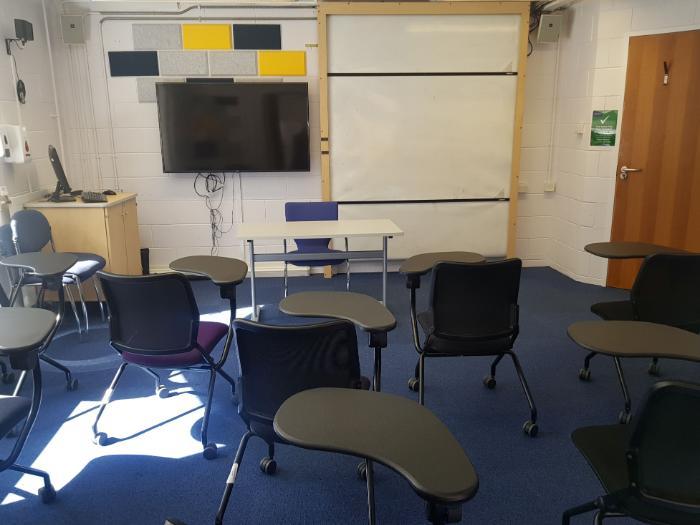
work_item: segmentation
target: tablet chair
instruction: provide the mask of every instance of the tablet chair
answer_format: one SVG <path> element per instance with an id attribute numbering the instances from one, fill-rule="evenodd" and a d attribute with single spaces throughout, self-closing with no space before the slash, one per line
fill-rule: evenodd
<path id="1" fill-rule="evenodd" d="M 285 207 L 285 217 L 287 222 L 298 221 L 338 221 L 338 202 L 286 202 Z M 318 253 L 342 253 L 342 251 L 329 248 L 330 238 L 320 239 L 294 239 L 298 250 L 287 251 L 287 239 L 284 240 L 284 252 L 291 254 Z M 288 263 L 297 266 L 322 266 L 326 265 L 335 266 L 346 263 L 346 290 L 350 290 L 350 263 L 349 259 L 335 261 L 317 260 L 284 261 L 284 297 L 288 296 Z M 348 252 L 348 239 L 345 237 L 345 252 Z"/>
<path id="2" fill-rule="evenodd" d="M 56 493 L 47 472 L 20 465 L 16 463 L 36 419 L 41 402 L 42 392 L 42 377 L 38 359 L 51 341 L 59 325 L 63 312 L 63 294 L 59 292 L 59 311 L 58 315 L 46 310 L 37 308 L 20 308 L 6 307 L 0 308 L 0 355 L 9 357 L 12 368 L 22 371 L 23 375 L 31 371 L 33 375 L 33 386 L 31 399 L 20 397 L 15 394 L 11 396 L 0 395 L 0 439 L 14 433 L 15 427 L 19 426 L 16 440 L 8 457 L 0 460 L 0 471 L 11 470 L 43 478 L 44 486 L 38 491 L 43 503 L 50 503 L 55 499 Z M 56 286 L 60 286 L 60 275 L 56 280 Z"/>
<path id="3" fill-rule="evenodd" d="M 46 280 L 36 276 L 25 275 L 23 276 L 17 275 L 14 269 L 6 268 L 9 281 L 15 291 L 17 286 L 26 284 L 40 287 L 39 301 L 39 305 L 43 306 L 43 295 Z M 66 380 L 66 387 L 68 391 L 75 391 L 78 387 L 78 380 L 72 377 L 71 371 L 63 365 L 45 354 L 46 347 L 42 347 L 38 357 L 43 361 L 64 373 Z M 15 255 L 15 244 L 13 241 L 13 233 L 10 224 L 0 226 L 0 258 Z M 14 380 L 14 374 L 10 373 L 4 374 L 5 369 L 4 364 L 0 362 L 0 371 L 3 372 L 3 382 L 10 383 Z M 17 395 L 20 391 L 23 385 L 26 373 L 22 373 L 15 387 L 13 394 Z M 62 286 L 67 295 L 70 293 L 65 276 L 64 275 Z M 72 311 L 76 312 L 74 302 Z"/>
<path id="4" fill-rule="evenodd" d="M 632 425 L 612 425 L 578 428 L 572 435 L 572 441 L 586 459 L 605 489 L 606 494 L 590 502 L 568 510 L 563 514 L 562 525 L 568 525 L 572 516 L 596 510 L 595 524 L 602 524 L 606 517 L 629 517 L 644 523 L 674 525 L 700 524 L 700 421 L 697 416 L 700 411 L 700 385 L 665 380 L 653 386 Z"/>
<path id="5" fill-rule="evenodd" d="M 0 360 L 0 381 L 5 384 L 11 384 L 14 380 L 14 373 L 9 371 L 7 366 L 4 361 Z M 0 282 L 0 307 L 5 307 L 9 306 L 9 300 Z M 0 248 L 0 254 L 2 253 Z"/>
<path id="6" fill-rule="evenodd" d="M 14 247 L 17 253 L 38 252 L 48 245 L 52 251 L 55 251 L 50 224 L 44 215 L 35 210 L 28 209 L 16 212 L 13 216 L 11 223 Z M 105 259 L 98 254 L 77 252 L 78 262 L 64 274 L 64 288 L 72 306 L 79 333 L 82 333 L 81 324 L 69 285 L 75 285 L 81 303 L 85 326 L 85 333 L 89 331 L 89 323 L 87 309 L 83 294 L 82 283 L 93 277 L 97 271 L 102 270 L 106 264 Z M 95 279 L 93 283 L 103 319 L 105 314 L 100 292 Z M 36 284 L 36 282 L 26 281 L 22 284 Z"/>
<path id="7" fill-rule="evenodd" d="M 644 321 L 669 325 L 696 333 L 700 333 L 700 254 L 657 254 L 646 257 L 636 278 L 628 300 L 598 303 L 591 306 L 591 311 L 602 319 L 619 321 L 628 320 Z M 585 357 L 584 366 L 579 372 L 579 378 L 585 382 L 591 379 L 590 361 L 597 353 L 591 352 Z M 654 358 L 649 367 L 649 374 L 659 376 L 658 358 Z"/>
<path id="8" fill-rule="evenodd" d="M 109 316 L 110 344 L 121 356 L 122 362 L 103 398 L 93 425 L 94 441 L 101 446 L 112 442 L 106 434 L 98 431 L 98 423 L 127 365 L 133 365 L 143 370 L 155 379 L 156 394 L 162 398 L 169 397 L 169 392 L 154 369 L 204 371 L 210 374 L 207 398 L 201 431 L 201 440 L 204 458 L 213 460 L 217 455 L 217 446 L 206 439 L 216 376 L 220 375 L 228 382 L 235 394 L 235 382 L 222 368 L 228 355 L 232 340 L 228 324 L 200 321 L 198 308 L 189 282 L 184 275 L 176 273 L 141 276 L 125 276 L 99 272 L 98 276 L 106 298 Z M 220 359 L 216 362 L 211 354 L 217 345 L 229 333 Z"/>
<path id="9" fill-rule="evenodd" d="M 412 319 L 414 344 L 419 356 L 414 375 L 409 381 L 409 389 L 419 392 L 419 402 L 424 405 L 425 371 L 425 357 L 496 356 L 491 366 L 490 374 L 483 379 L 486 388 L 493 389 L 496 385 L 495 373 L 497 365 L 506 354 L 511 357 L 530 408 L 530 419 L 523 424 L 523 431 L 533 438 L 538 432 L 536 408 L 518 358 L 512 349 L 519 332 L 519 311 L 518 298 L 522 261 L 518 259 L 509 259 L 504 261 L 477 263 L 442 262 L 433 267 L 429 309 Z M 418 324 L 424 333 L 424 340 L 421 345 Z"/>
<path id="10" fill-rule="evenodd" d="M 216 519 L 217 525 L 222 523 L 235 478 L 249 439 L 254 435 L 262 439 L 268 444 L 268 456 L 261 460 L 260 467 L 265 474 L 275 474 L 277 465 L 274 458 L 275 442 L 280 442 L 273 429 L 274 416 L 284 401 L 293 395 L 304 390 L 321 387 L 357 388 L 369 389 L 369 380 L 360 375 L 360 369 L 355 328 L 351 322 L 337 320 L 309 325 L 273 326 L 238 319 L 234 322 L 240 369 L 239 391 L 240 399 L 238 410 L 247 428 L 240 442 Z"/>

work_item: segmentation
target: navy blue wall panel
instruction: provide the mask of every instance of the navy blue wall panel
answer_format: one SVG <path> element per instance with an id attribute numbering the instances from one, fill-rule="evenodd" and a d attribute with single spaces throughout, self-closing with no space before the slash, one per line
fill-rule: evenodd
<path id="1" fill-rule="evenodd" d="M 245 49 L 256 50 L 263 49 L 276 50 L 281 49 L 281 33 L 279 25 L 261 25 L 241 24 L 243 25 L 233 24 L 234 49 L 238 50 Z"/>
<path id="2" fill-rule="evenodd" d="M 157 51 L 115 51 L 108 53 L 110 66 L 110 72 L 112 77 L 131 76 L 158 76 L 159 72 Z"/>

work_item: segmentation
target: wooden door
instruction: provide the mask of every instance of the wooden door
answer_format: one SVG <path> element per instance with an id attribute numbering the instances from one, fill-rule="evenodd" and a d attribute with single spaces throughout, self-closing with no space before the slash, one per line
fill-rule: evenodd
<path id="1" fill-rule="evenodd" d="M 664 34 L 630 37 L 626 84 L 611 236 L 612 241 L 642 241 L 700 252 L 700 30 Z M 607 286 L 630 288 L 641 264 L 639 260 L 609 261 Z M 623 166 L 642 170 L 637 172 L 629 172 L 624 180 L 620 175 Z M 664 82 L 664 61 L 668 68 L 668 82 Z"/>

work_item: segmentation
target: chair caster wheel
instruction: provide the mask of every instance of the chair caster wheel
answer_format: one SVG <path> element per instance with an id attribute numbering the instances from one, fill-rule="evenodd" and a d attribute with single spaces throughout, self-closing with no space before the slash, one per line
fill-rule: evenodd
<path id="1" fill-rule="evenodd" d="M 275 475 L 277 466 L 275 459 L 268 457 L 264 457 L 260 462 L 259 466 L 261 471 L 265 474 L 270 475 Z"/>
<path id="2" fill-rule="evenodd" d="M 655 377 L 659 377 L 661 374 L 660 367 L 658 363 L 653 362 L 649 364 L 648 370 L 648 374 Z"/>
<path id="3" fill-rule="evenodd" d="M 70 379 L 67 383 L 66 387 L 67 391 L 74 391 L 78 389 L 79 384 L 77 379 Z"/>
<path id="4" fill-rule="evenodd" d="M 532 421 L 528 421 L 524 423 L 523 428 L 523 432 L 530 437 L 536 437 L 538 433 L 538 425 Z"/>
<path id="5" fill-rule="evenodd" d="M 216 458 L 218 454 L 218 452 L 217 448 L 215 444 L 209 443 L 204 447 L 203 452 L 203 457 L 208 460 L 211 460 Z"/>
<path id="6" fill-rule="evenodd" d="M 493 389 L 495 388 L 497 383 L 495 377 L 494 377 L 490 375 L 484 377 L 483 382 L 484 386 L 489 389 Z"/>
<path id="7" fill-rule="evenodd" d="M 3 373 L 2 376 L 2 383 L 5 384 L 10 384 L 14 382 L 15 380 L 15 374 L 11 372 L 9 373 Z"/>
<path id="8" fill-rule="evenodd" d="M 409 379 L 408 384 L 409 389 L 414 392 L 419 392 L 420 382 L 418 378 L 413 377 Z"/>
<path id="9" fill-rule="evenodd" d="M 367 477 L 367 462 L 363 461 L 357 465 L 357 474 L 359 479 L 363 481 L 366 481 Z"/>
<path id="10" fill-rule="evenodd" d="M 42 502 L 46 504 L 52 503 L 56 498 L 56 492 L 53 486 L 50 483 L 49 485 L 41 488 L 38 492 Z"/>
<path id="11" fill-rule="evenodd" d="M 629 412 L 621 411 L 618 417 L 618 422 L 621 424 L 628 424 L 631 420 L 631 415 Z"/>
<path id="12" fill-rule="evenodd" d="M 164 399 L 169 397 L 170 393 L 167 387 L 161 385 L 156 389 L 156 393 L 159 398 Z"/>
<path id="13" fill-rule="evenodd" d="M 581 381 L 589 382 L 591 379 L 591 373 L 590 369 L 583 368 L 579 370 L 579 372 L 578 376 Z"/>
<path id="14" fill-rule="evenodd" d="M 462 522 L 462 508 L 460 504 L 454 505 L 442 505 L 434 503 L 426 503 L 426 517 L 429 522 L 434 523 L 445 523 L 445 524 Z"/>
<path id="15" fill-rule="evenodd" d="M 93 443 L 97 445 L 102 447 L 107 445 L 109 441 L 109 439 L 106 433 L 102 432 L 99 432 L 93 436 Z"/>

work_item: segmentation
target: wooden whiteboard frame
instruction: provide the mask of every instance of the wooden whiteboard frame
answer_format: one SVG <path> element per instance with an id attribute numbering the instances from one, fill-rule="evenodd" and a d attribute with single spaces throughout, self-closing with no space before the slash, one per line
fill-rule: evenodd
<path id="1" fill-rule="evenodd" d="M 508 14 L 520 16 L 520 36 L 514 126 L 507 238 L 507 257 L 515 256 L 518 196 L 521 150 L 521 137 L 523 117 L 530 8 L 530 2 L 521 0 L 504 2 L 463 0 L 454 2 L 332 2 L 320 2 L 318 9 L 319 83 L 320 105 L 320 137 L 322 200 L 326 201 L 331 200 L 331 185 L 329 135 L 328 90 L 328 53 L 327 16 L 334 15 L 468 15 Z M 325 272 L 329 275 L 329 267 Z"/>

